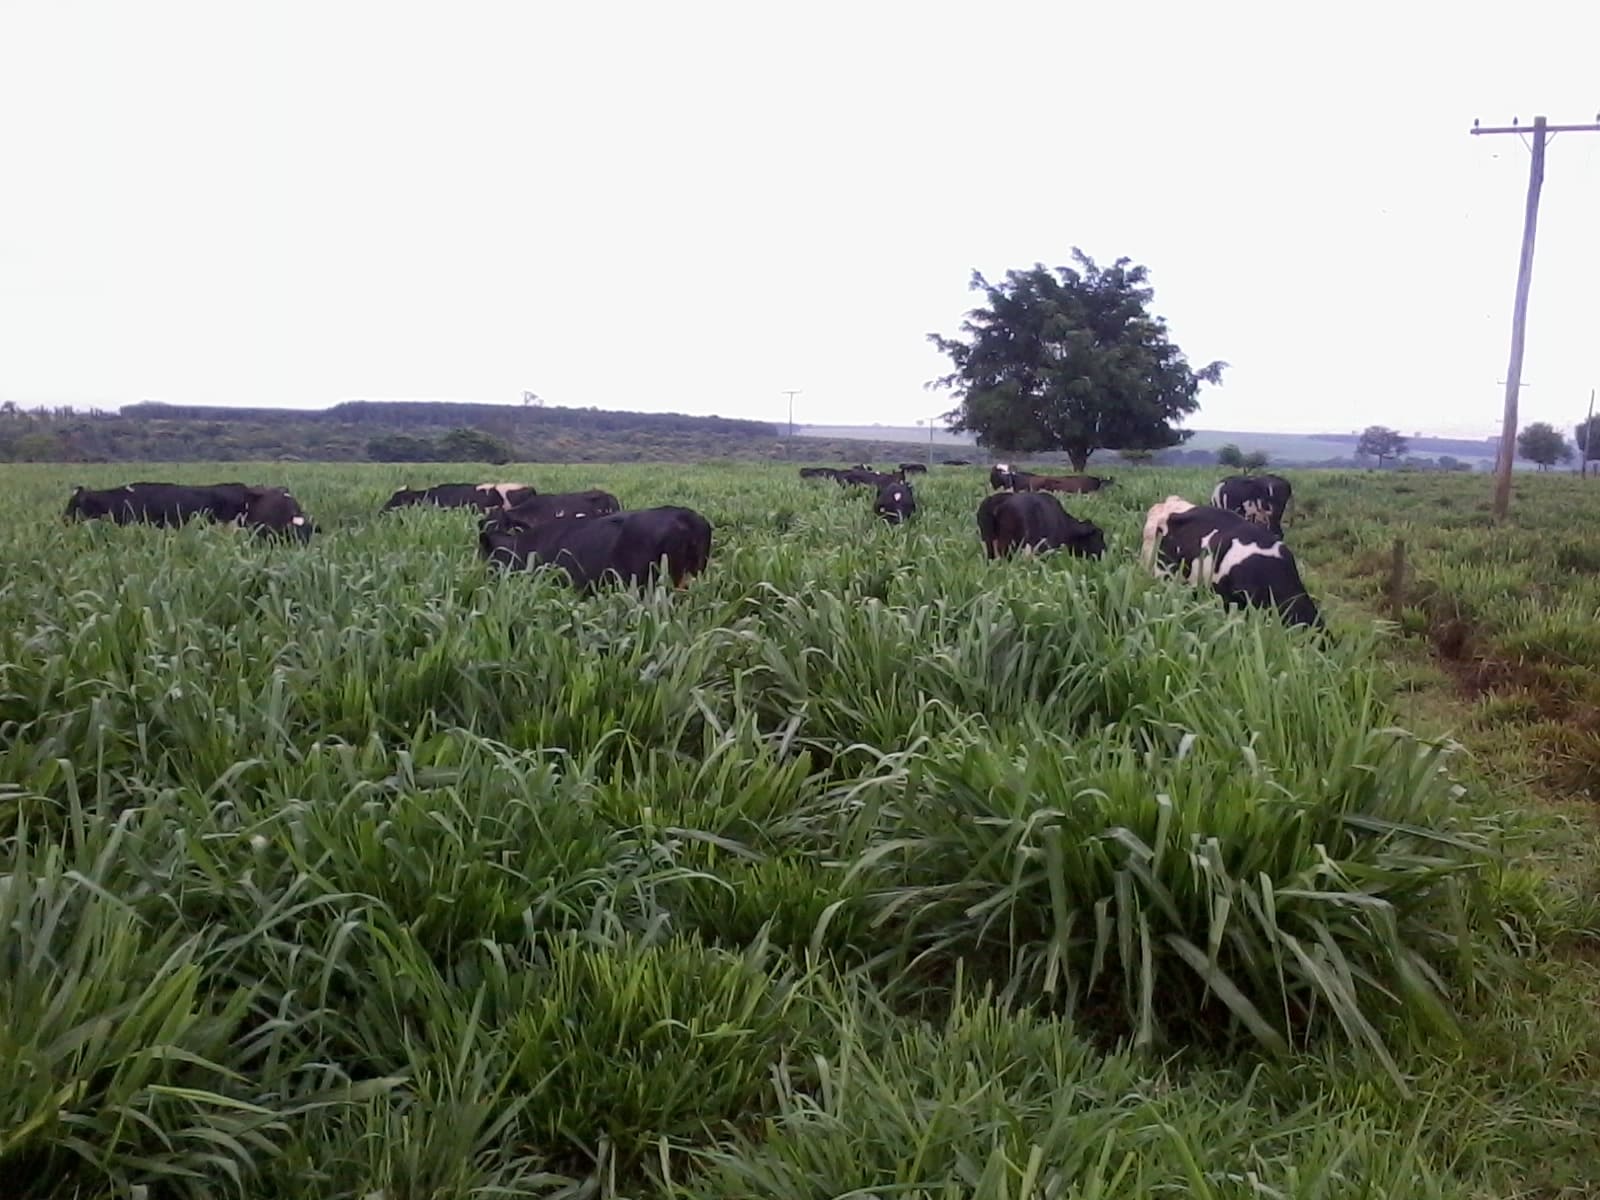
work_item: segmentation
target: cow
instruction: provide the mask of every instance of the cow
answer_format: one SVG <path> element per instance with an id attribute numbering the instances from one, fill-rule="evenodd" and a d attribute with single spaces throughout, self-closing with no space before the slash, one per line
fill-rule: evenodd
<path id="1" fill-rule="evenodd" d="M 839 486 L 865 486 L 877 489 L 896 482 L 904 483 L 904 474 L 900 472 L 891 474 L 878 472 L 867 468 L 855 467 L 839 472 L 834 477 Z"/>
<path id="2" fill-rule="evenodd" d="M 252 486 L 237 482 L 197 485 L 142 481 L 114 488 L 95 490 L 75 487 L 64 513 L 66 520 L 111 518 L 116 524 L 150 524 L 162 527 L 178 526 L 197 516 L 219 523 L 232 523 L 265 533 L 292 534 L 304 542 L 316 530 L 287 489 Z"/>
<path id="3" fill-rule="evenodd" d="M 163 482 L 140 481 L 108 489 L 87 489 L 81 486 L 75 487 L 69 499 L 64 516 L 67 520 L 110 518 L 117 524 L 149 524 L 166 527 L 180 525 L 197 516 L 203 516 L 215 521 L 234 521 L 243 514 L 246 500 L 244 484 L 186 485 Z"/>
<path id="4" fill-rule="evenodd" d="M 928 468 L 925 464 L 917 462 L 903 462 L 897 465 L 902 476 L 918 473 L 926 473 Z"/>
<path id="5" fill-rule="evenodd" d="M 531 497 L 516 505 L 497 510 L 481 519 L 480 528 L 491 523 L 529 527 L 548 520 L 568 517 L 577 518 L 607 516 L 621 511 L 621 504 L 615 496 L 602 490 L 594 489 L 588 491 L 569 493 L 549 493 Z"/>
<path id="6" fill-rule="evenodd" d="M 235 520 L 240 526 L 254 529 L 259 535 L 288 537 L 306 544 L 318 527 L 305 515 L 298 502 L 287 489 L 279 487 L 248 487 L 244 511 Z"/>
<path id="7" fill-rule="evenodd" d="M 1263 474 L 1259 475 L 1234 475 L 1221 480 L 1216 486 L 1211 497 L 1211 506 L 1238 514 L 1265 527 L 1280 537 L 1283 532 L 1282 523 L 1293 491 L 1288 481 L 1276 475 Z"/>
<path id="8" fill-rule="evenodd" d="M 909 484 L 901 480 L 880 485 L 874 506 L 875 514 L 892 524 L 904 523 L 916 512 L 916 504 L 913 490 Z"/>
<path id="9" fill-rule="evenodd" d="M 1025 484 L 1037 477 L 1028 472 L 1017 471 L 1008 463 L 997 463 L 991 469 L 989 478 L 991 490 L 1009 489 L 1017 491 L 1032 490 Z"/>
<path id="10" fill-rule="evenodd" d="M 1094 492 L 1114 483 L 1112 478 L 1086 475 L 1074 476 L 1031 476 L 1026 490 L 1038 492 L 1051 492 L 1067 494 L 1081 494 Z"/>
<path id="11" fill-rule="evenodd" d="M 1181 570 L 1191 584 L 1208 583 L 1229 607 L 1273 607 L 1288 626 L 1308 626 L 1325 633 L 1325 625 L 1317 607 L 1303 585 L 1294 556 L 1281 538 L 1238 514 L 1211 506 L 1196 506 L 1178 496 L 1171 496 L 1149 509 L 1143 532 L 1142 562 L 1158 575 Z"/>
<path id="12" fill-rule="evenodd" d="M 535 487 L 523 483 L 505 482 L 480 484 L 460 483 L 441 484 L 422 489 L 403 488 L 396 491 L 384 505 L 382 511 L 417 505 L 430 505 L 443 508 L 472 507 L 482 511 L 515 506 L 537 494 Z"/>
<path id="13" fill-rule="evenodd" d="M 1113 483 L 1113 478 L 1086 475 L 1064 476 L 1048 476 L 1017 470 L 1008 464 L 997 464 L 991 469 L 990 478 L 991 488 L 997 490 L 1005 488 L 1020 492 L 1027 491 L 1074 494 L 1094 492 Z"/>
<path id="14" fill-rule="evenodd" d="M 490 520 L 480 532 L 480 554 L 493 564 L 516 569 L 548 565 L 566 570 L 573 587 L 588 595 L 602 580 L 613 577 L 630 586 L 653 581 L 663 558 L 675 587 L 683 587 L 688 578 L 705 570 L 711 552 L 712 526 L 701 514 L 685 507 L 665 506 L 620 512 L 601 517 L 559 517 L 527 527 Z"/>
<path id="15" fill-rule="evenodd" d="M 950 466 L 968 466 L 972 465 L 972 460 L 961 458 L 953 458 L 942 460 L 941 465 Z"/>
<path id="16" fill-rule="evenodd" d="M 1091 522 L 1080 521 L 1068 514 L 1053 495 L 1030 492 L 996 492 L 985 498 L 977 510 L 977 525 L 987 558 L 992 560 L 1012 553 L 1019 547 L 1034 553 L 1061 548 L 1073 556 L 1099 558 L 1105 551 L 1104 531 Z"/>
<path id="17" fill-rule="evenodd" d="M 836 468 L 826 467 L 803 467 L 799 469 L 799 474 L 802 479 L 822 478 L 836 480 L 843 472 Z"/>

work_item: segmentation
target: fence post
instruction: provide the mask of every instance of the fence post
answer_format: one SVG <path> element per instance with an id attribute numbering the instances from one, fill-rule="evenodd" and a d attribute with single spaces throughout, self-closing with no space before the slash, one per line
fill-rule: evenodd
<path id="1" fill-rule="evenodd" d="M 1403 607 L 1406 560 L 1405 543 L 1403 539 L 1396 538 L 1393 545 L 1388 589 L 1392 616 L 1398 621 Z"/>

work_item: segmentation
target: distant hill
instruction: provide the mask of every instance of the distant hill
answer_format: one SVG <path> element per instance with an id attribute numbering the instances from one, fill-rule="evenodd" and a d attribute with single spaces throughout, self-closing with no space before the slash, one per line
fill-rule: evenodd
<path id="1" fill-rule="evenodd" d="M 797 425 L 794 439 L 772 422 L 684 414 L 444 402 L 348 401 L 323 410 L 137 403 L 116 412 L 0 409 L 0 461 L 223 461 L 289 459 L 348 461 L 428 458 L 453 433 L 459 444 L 500 445 L 511 460 L 529 462 L 709 461 L 722 459 L 826 464 L 967 459 L 988 463 L 994 456 L 977 448 L 972 436 L 914 425 Z M 1310 435 L 1199 430 L 1182 446 L 1159 454 L 1157 462 L 1197 465 L 1214 461 L 1216 450 L 1229 442 L 1267 454 L 1274 465 L 1354 465 L 1355 433 Z M 1414 437 L 1409 452 L 1415 458 L 1449 455 L 1476 468 L 1492 465 L 1495 450 L 1489 440 Z M 1029 463 L 1064 463 L 1064 454 L 1028 455 Z M 1101 451 L 1092 461 L 1099 467 L 1118 462 L 1114 452 Z M 462 430 L 484 436 L 462 442 Z"/>

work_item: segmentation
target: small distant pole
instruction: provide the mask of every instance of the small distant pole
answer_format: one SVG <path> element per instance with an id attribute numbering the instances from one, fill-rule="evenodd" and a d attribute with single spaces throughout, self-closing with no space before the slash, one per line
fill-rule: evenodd
<path id="1" fill-rule="evenodd" d="M 786 389 L 785 393 L 788 398 L 788 457 L 793 458 L 794 421 L 793 410 L 794 398 L 802 389 Z"/>
<path id="2" fill-rule="evenodd" d="M 1593 418 L 1595 398 L 1595 389 L 1591 387 L 1591 394 L 1584 429 L 1584 442 L 1580 450 L 1580 478 L 1587 478 L 1587 464 L 1594 450 L 1592 442 Z"/>
<path id="3" fill-rule="evenodd" d="M 1546 144 L 1551 135 L 1561 132 L 1600 132 L 1600 113 L 1595 124 L 1551 126 L 1543 115 L 1535 116 L 1531 130 L 1513 123 L 1510 127 L 1485 128 L 1474 122 L 1471 134 L 1532 134 L 1530 171 L 1513 315 L 1511 347 L 1507 374 L 1503 421 L 1493 508 L 1496 520 L 1504 520 L 1508 513 L 1516 436 L 1518 395 L 1524 352 L 1526 319 L 1539 203 L 1544 177 Z"/>

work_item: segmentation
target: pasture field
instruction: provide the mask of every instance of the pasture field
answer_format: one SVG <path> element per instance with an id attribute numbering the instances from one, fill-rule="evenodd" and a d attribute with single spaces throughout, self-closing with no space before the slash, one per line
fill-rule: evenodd
<path id="1" fill-rule="evenodd" d="M 922 511 L 903 529 L 873 519 L 869 494 L 762 466 L 391 467 L 227 464 L 138 468 L 138 478 L 286 483 L 323 531 L 308 547 L 265 543 L 215 525 L 171 531 L 59 520 L 71 485 L 127 482 L 128 467 L 6 467 L 0 511 L 0 1197 L 301 1197 L 1153 1197 L 1556 1196 L 1600 1194 L 1596 862 L 1578 798 L 1595 616 L 1590 561 L 1600 492 L 1562 479 L 1519 479 L 1518 523 L 1497 533 L 1476 510 L 1482 479 L 1297 473 L 1287 535 L 1334 629 L 1329 645 L 1139 569 L 1142 512 L 1170 491 L 1203 501 L 1216 472 L 1117 470 L 1114 489 L 1064 502 L 1108 532 L 1105 560 L 983 561 L 973 520 L 987 472 L 958 468 L 915 482 Z M 377 512 L 395 486 L 459 478 L 525 479 L 545 491 L 601 485 L 630 507 L 684 502 L 715 525 L 711 568 L 685 589 L 579 598 L 546 574 L 496 575 L 476 560 L 473 518 L 457 511 Z M 1395 534 L 1413 548 L 1398 633 L 1373 616 Z M 1417 655 L 1426 635 L 1454 657 L 1443 682 Z M 1524 769 L 1557 744 L 1568 757 L 1549 770 Z"/>

